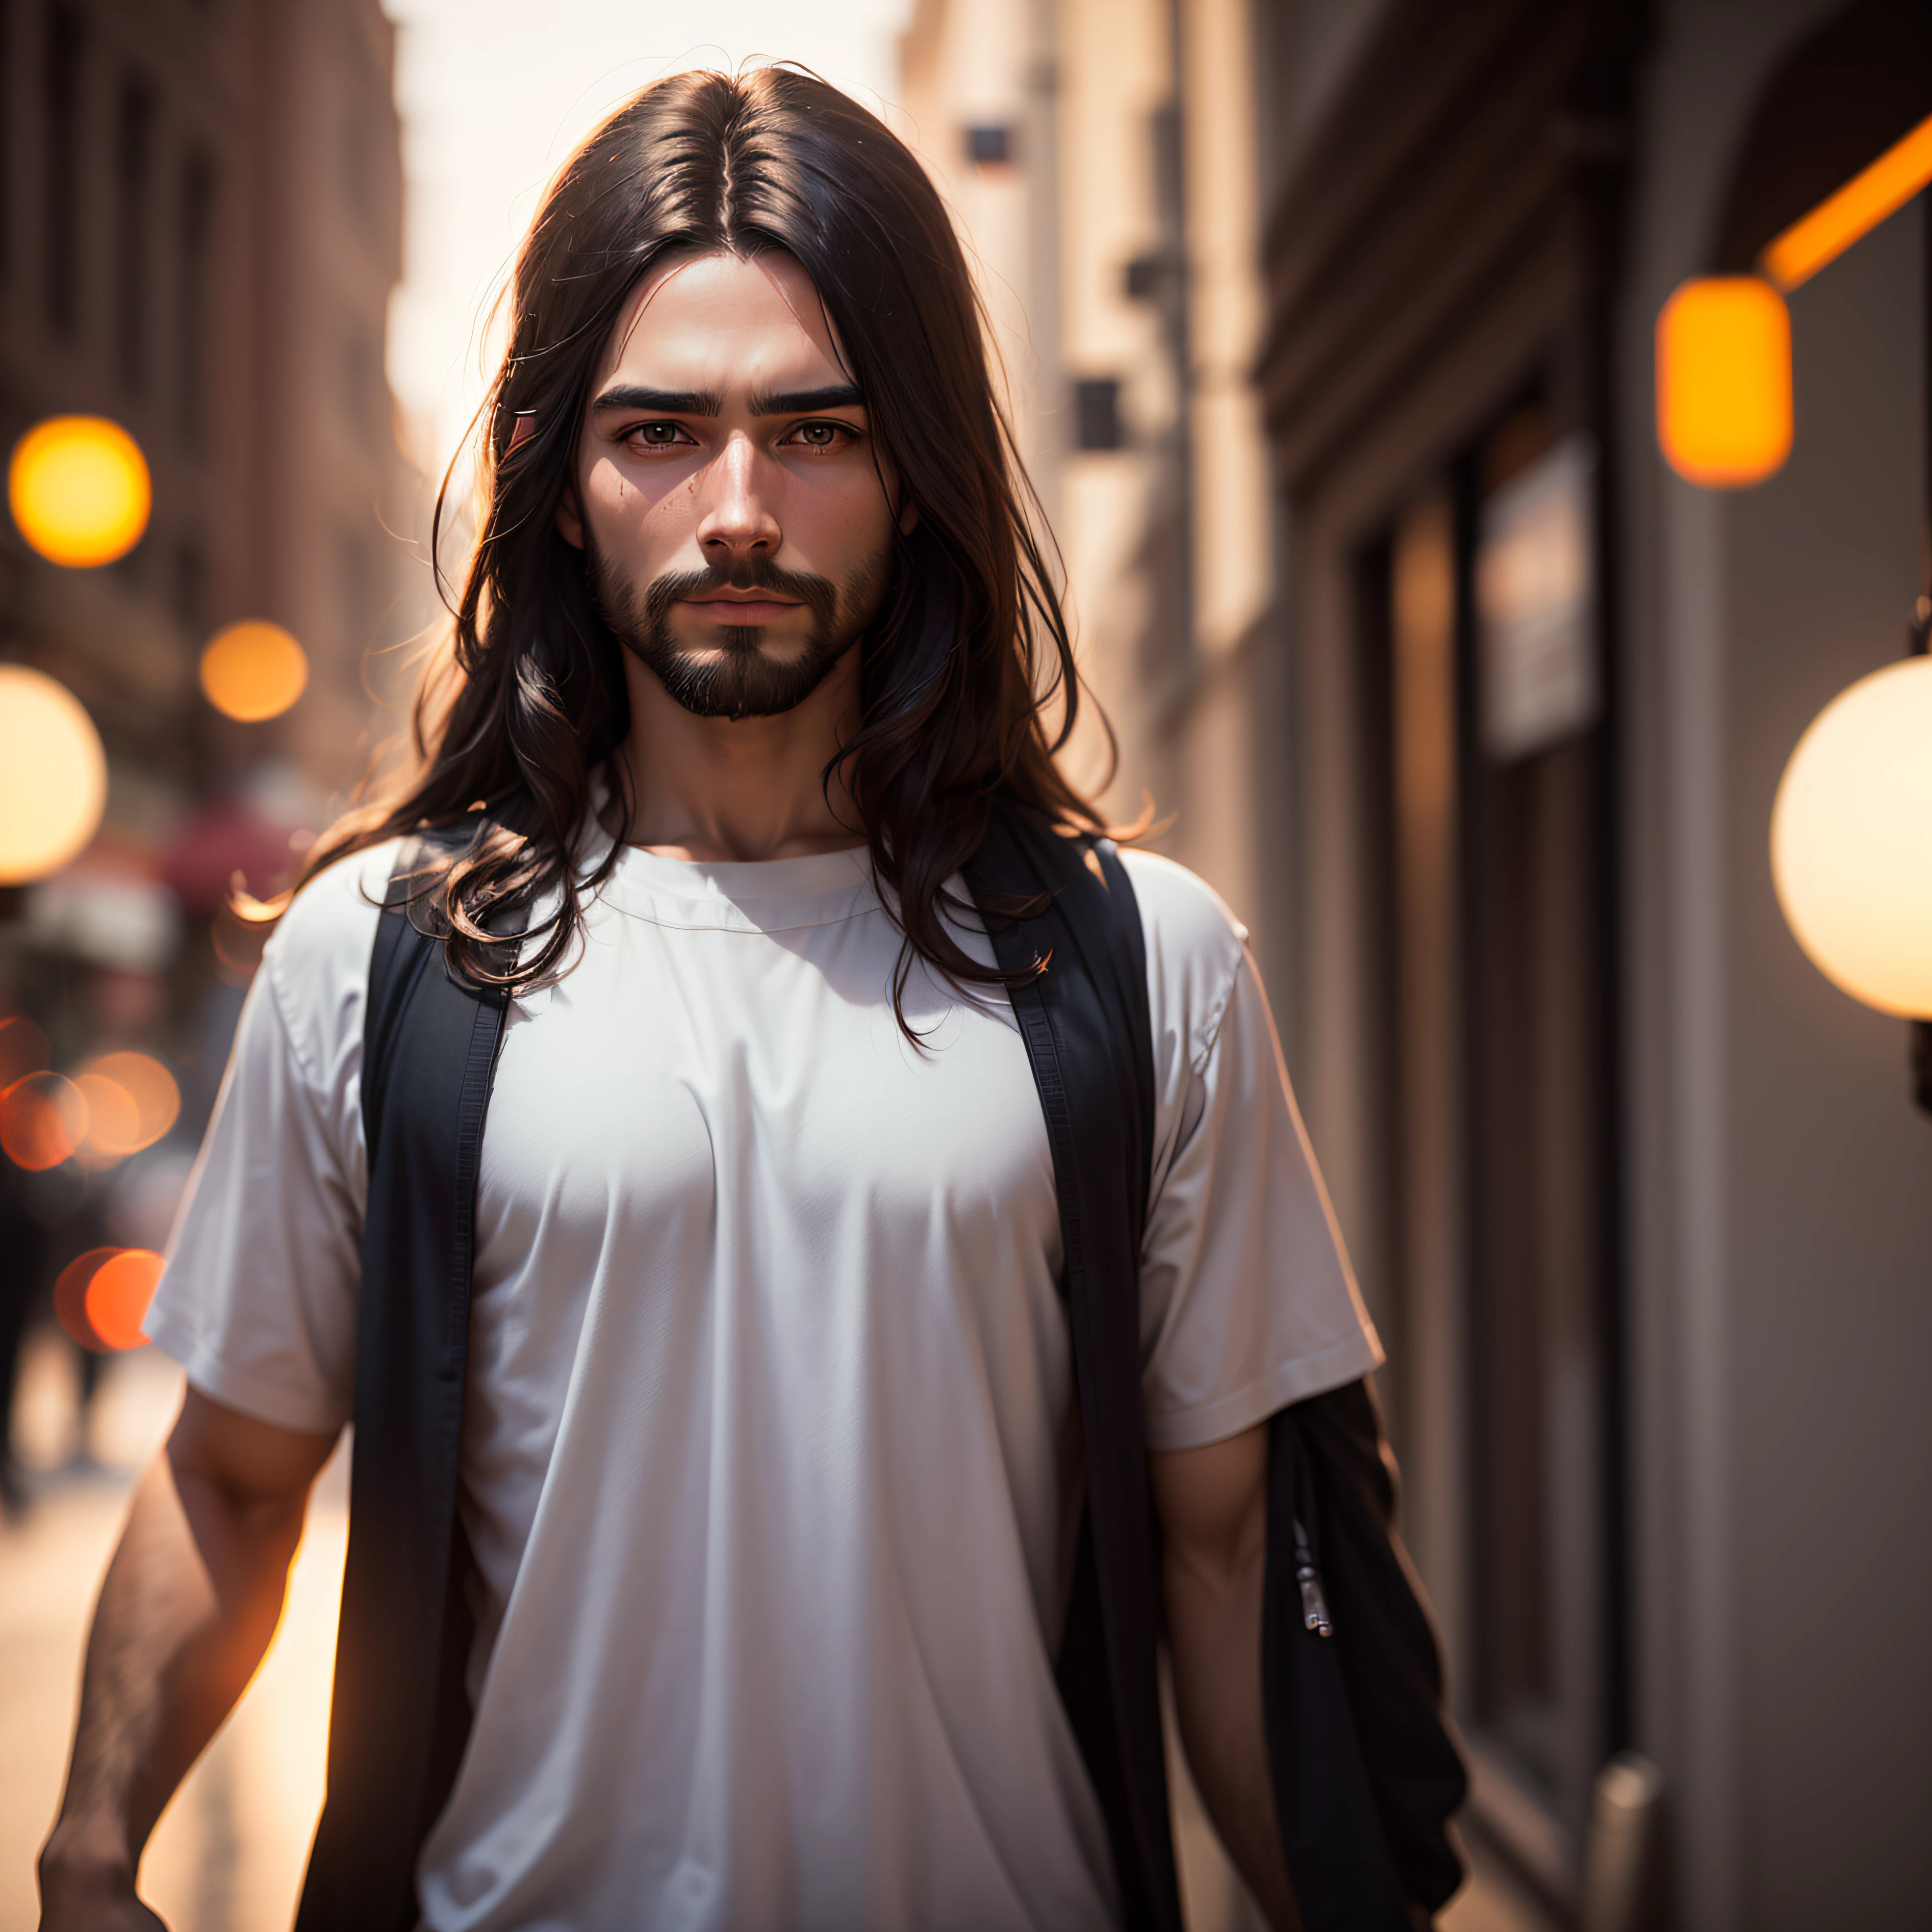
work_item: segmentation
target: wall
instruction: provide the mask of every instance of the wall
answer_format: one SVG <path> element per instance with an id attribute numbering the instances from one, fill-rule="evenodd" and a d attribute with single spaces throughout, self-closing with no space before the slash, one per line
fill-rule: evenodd
<path id="1" fill-rule="evenodd" d="M 1250 376 L 1261 309 L 1253 262 L 1259 200 L 1256 59 L 1246 0 L 1198 0 L 1177 10 L 1162 0 L 1010 0 L 968 8 L 931 2 L 916 8 L 902 51 L 906 103 L 915 142 L 952 208 L 974 260 L 1007 378 L 1018 440 L 1065 564 L 1067 610 L 1084 673 L 1115 730 L 1120 760 L 1104 802 L 1118 818 L 1132 819 L 1150 797 L 1162 822 L 1159 844 L 1204 873 L 1255 926 L 1264 961 L 1276 967 L 1251 803 L 1267 782 L 1258 765 L 1280 748 L 1256 697 L 1264 684 L 1276 565 L 1266 448 Z M 1118 381 L 1124 443 L 1106 452 L 1076 448 L 1068 384 L 1084 378 Z M 975 121 L 1010 124 L 1018 136 L 1010 166 L 976 168 L 964 158 L 963 130 Z M 1090 782 L 1103 771 L 1105 746 L 1091 729 L 1076 741 L 1073 766 Z M 1151 266 L 1154 281 L 1140 295 L 1129 292 L 1126 272 L 1136 259 Z M 1178 303 L 1190 380 L 1178 381 L 1173 328 Z M 1179 75 L 1179 140 L 1172 136 Z"/>
<path id="2" fill-rule="evenodd" d="M 1798 416 L 1794 458 L 1779 478 L 1728 508 L 1729 903 L 1736 995 L 1726 1037 L 1736 1127 L 1730 1172 L 1736 1348 L 1739 1588 L 1747 1924 L 1792 1929 L 1846 1916 L 1875 1929 L 1922 1924 L 1932 1891 L 1932 1742 L 1921 1718 L 1932 1708 L 1932 1551 L 1916 1528 L 1932 1518 L 1932 1411 L 1923 1390 L 1932 1354 L 1932 1123 L 1908 1097 L 1903 1024 L 1870 1012 L 1832 988 L 1802 956 L 1775 907 L 1765 852 L 1771 802 L 1785 758 L 1814 713 L 1849 682 L 1898 656 L 1917 575 L 1924 430 L 1923 199 L 1792 297 Z M 1808 1582 L 1802 1551 L 1828 1556 L 1828 1589 Z"/>
<path id="3" fill-rule="evenodd" d="M 1664 1768 L 1677 1922 L 1684 1932 L 1766 1932 L 1829 1924 L 1876 1932 L 1922 1922 L 1932 1869 L 1921 1822 L 1932 1805 L 1932 1648 L 1922 1640 L 1932 1566 L 1917 1529 L 1932 1498 L 1932 1408 L 1916 1392 L 1932 1347 L 1932 1125 L 1909 1105 L 1902 1027 L 1856 1008 L 1802 960 L 1774 908 L 1766 853 L 1772 794 L 1791 746 L 1827 698 L 1898 650 L 1915 579 L 1924 446 L 1921 214 L 1899 217 L 1796 296 L 1798 447 L 1783 475 L 1756 491 L 1718 497 L 1683 486 L 1664 469 L 1652 436 L 1651 329 L 1670 288 L 1700 268 L 1744 120 L 1780 54 L 1828 10 L 1825 0 L 1658 0 L 1635 128 L 1636 195 L 1616 339 L 1622 642 L 1623 1069 L 1635 1742 Z M 1468 432 L 1470 411 L 1532 355 L 1568 284 L 1524 294 L 1507 326 L 1464 338 L 1418 382 L 1402 451 L 1358 439 L 1337 460 L 1326 528 L 1271 527 L 1246 412 L 1256 315 L 1252 265 L 1261 185 L 1294 158 L 1379 10 L 1304 3 L 1187 6 L 1176 38 L 1166 8 L 1075 0 L 1001 14 L 1008 50 L 1000 112 L 1054 117 L 1058 175 L 1032 189 L 1054 207 L 1061 266 L 1048 286 L 1038 206 L 1027 224 L 992 198 L 1020 184 L 970 178 L 948 146 L 988 62 L 987 16 L 932 0 L 914 23 L 941 174 L 986 259 L 1034 320 L 1033 372 L 1051 368 L 1038 318 L 1056 308 L 1063 376 L 1119 375 L 1130 436 L 1123 451 L 1082 454 L 1055 438 L 1051 382 L 1022 393 L 1022 440 L 1050 482 L 1085 662 L 1122 730 L 1121 812 L 1153 789 L 1169 850 L 1214 880 L 1252 925 L 1317 1144 L 1372 1299 L 1387 1272 L 1355 770 L 1347 584 L 1335 564 L 1355 526 L 1400 500 L 1402 469 Z M 1431 1574 L 1456 1576 L 1460 1419 L 1418 1414 L 1411 1505 Z M 1126 262 L 1177 239 L 1189 266 L 1190 388 L 1178 389 L 1156 308 L 1124 292 Z M 1177 58 L 1183 115 L 1179 215 L 1163 206 L 1153 118 L 1174 96 Z M 1456 1339 L 1439 1328 L 1403 1338 L 1412 1356 L 1449 1358 Z M 1192 592 L 1174 601 L 1182 518 L 1193 559 Z"/>
<path id="4" fill-rule="evenodd" d="M 1932 1798 L 1932 1750 L 1916 1716 L 1932 1705 L 1932 1664 L 1922 1639 L 1932 1562 L 1906 1526 L 1923 1520 L 1932 1468 L 1932 1413 L 1915 1392 L 1932 1340 L 1932 1125 L 1909 1105 L 1902 1027 L 1856 1008 L 1804 962 L 1774 907 L 1766 856 L 1770 803 L 1783 762 L 1810 716 L 1851 678 L 1897 654 L 1916 578 L 1924 447 L 1918 214 L 1898 218 L 1792 298 L 1798 430 L 1786 470 L 1756 490 L 1711 497 L 1666 475 L 1650 434 L 1651 326 L 1671 286 L 1698 268 L 1736 140 L 1769 64 L 1822 8 L 1679 4 L 1662 10 L 1644 134 L 1645 189 L 1623 334 L 1632 643 L 1628 836 L 1640 1742 L 1664 1762 L 1671 1786 L 1681 1922 L 1701 1932 L 1921 1924 L 1932 1866 L 1919 1825 Z"/>
<path id="5" fill-rule="evenodd" d="M 18 0 L 0 10 L 0 440 L 53 410 L 90 410 L 124 422 L 148 455 L 156 498 L 148 534 L 128 560 L 98 572 L 60 572 L 0 538 L 6 652 L 44 659 L 95 712 L 119 783 L 110 814 L 136 842 L 272 751 L 290 752 L 320 794 L 352 776 L 368 712 L 362 662 L 404 582 L 404 551 L 384 533 L 401 523 L 404 482 L 382 360 L 388 293 L 400 269 L 400 184 L 397 122 L 390 94 L 393 31 L 374 0 L 157 0 L 146 6 Z M 286 623 L 310 651 L 311 689 L 285 722 L 230 730 L 200 702 L 194 680 L 199 647 L 218 625 L 253 615 Z M 70 217 L 58 220 L 50 198 L 48 51 L 61 19 L 78 22 L 77 181 Z M 119 159 L 121 104 L 131 88 L 153 104 L 146 154 L 130 172 Z M 187 230 L 196 170 L 207 178 L 205 291 L 190 297 Z M 76 262 L 73 316 L 64 326 L 50 311 L 50 249 L 64 234 Z M 130 224 L 142 272 L 130 284 Z"/>
<path id="6" fill-rule="evenodd" d="M 410 503 L 382 362 L 388 291 L 400 276 L 401 181 L 398 124 L 391 97 L 394 30 L 371 0 L 268 0 L 258 14 L 258 57 L 266 112 L 258 141 L 262 179 L 251 238 L 264 324 L 250 398 L 250 469 L 258 483 L 250 607 L 288 626 L 309 644 L 314 670 L 310 687 L 284 728 L 290 748 L 319 782 L 333 788 L 359 775 L 370 709 L 364 690 L 364 662 L 372 646 L 397 640 L 396 608 L 412 578 L 404 548 L 388 532 L 408 528 Z"/>

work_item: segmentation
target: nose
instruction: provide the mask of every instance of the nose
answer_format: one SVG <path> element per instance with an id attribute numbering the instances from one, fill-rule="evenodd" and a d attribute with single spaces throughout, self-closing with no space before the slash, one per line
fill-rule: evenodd
<path id="1" fill-rule="evenodd" d="M 769 558 L 780 546 L 782 538 L 780 525 L 764 491 L 758 454 L 748 437 L 733 434 L 709 467 L 700 484 L 699 518 L 696 535 L 708 564 L 716 568 L 730 569 L 755 557 Z"/>

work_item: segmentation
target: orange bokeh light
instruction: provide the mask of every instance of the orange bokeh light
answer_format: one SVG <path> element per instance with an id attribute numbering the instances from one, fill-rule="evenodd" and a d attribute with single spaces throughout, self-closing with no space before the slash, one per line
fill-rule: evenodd
<path id="1" fill-rule="evenodd" d="M 139 1133 L 139 1109 L 132 1096 L 115 1082 L 94 1073 L 80 1072 L 74 1082 L 87 1105 L 87 1135 L 79 1151 L 90 1166 L 108 1166 L 132 1151 Z"/>
<path id="2" fill-rule="evenodd" d="M 123 428 L 106 418 L 86 415 L 48 418 L 28 430 L 14 447 L 8 474 L 9 505 L 22 534 L 33 548 L 51 562 L 71 568 L 91 568 L 113 562 L 134 548 L 146 530 L 152 506 L 152 484 L 147 464 L 138 445 Z"/>
<path id="3" fill-rule="evenodd" d="M 124 1248 L 94 1270 L 85 1292 L 84 1304 L 87 1318 L 96 1335 L 111 1350 L 124 1350 L 140 1346 L 148 1340 L 142 1326 L 163 1270 L 163 1256 L 150 1250 Z"/>
<path id="4" fill-rule="evenodd" d="M 91 1250 L 74 1258 L 61 1270 L 55 1285 L 52 1298 L 55 1315 L 64 1331 L 82 1346 L 100 1352 L 102 1344 L 94 1330 L 86 1310 L 86 1292 L 96 1272 L 122 1250 L 112 1246 Z"/>
<path id="5" fill-rule="evenodd" d="M 45 1034 L 34 1022 L 22 1015 L 0 1018 L 0 1093 L 29 1073 L 45 1070 L 50 1064 L 49 1044 Z"/>
<path id="6" fill-rule="evenodd" d="M 153 1250 L 104 1246 L 89 1250 L 70 1262 L 61 1272 L 54 1289 L 54 1310 L 62 1328 L 80 1345 L 96 1353 L 114 1352 L 139 1346 L 148 1340 L 141 1328 L 163 1268 L 163 1258 Z"/>
<path id="7" fill-rule="evenodd" d="M 99 1056 L 75 1075 L 75 1082 L 90 1107 L 86 1154 L 104 1162 L 116 1161 L 152 1145 L 170 1131 L 179 1113 L 180 1098 L 178 1084 L 164 1066 L 148 1054 L 124 1051 Z"/>
<path id="8" fill-rule="evenodd" d="M 1759 482 L 1778 471 L 1790 452 L 1792 432 L 1791 336 L 1788 312 L 1778 291 L 1757 277 L 1699 278 L 1680 284 L 1659 315 L 1656 332 L 1657 424 L 1659 444 L 1672 467 L 1688 480 L 1707 488 L 1735 488 Z"/>
<path id="9" fill-rule="evenodd" d="M 299 642 L 282 626 L 261 620 L 247 620 L 225 627 L 212 638 L 202 652 L 200 680 L 208 700 L 224 715 L 241 722 L 261 722 L 287 711 L 302 694 L 308 678 L 308 660 Z"/>
<path id="10" fill-rule="evenodd" d="M 88 1108 L 84 1095 L 73 1082 L 50 1072 L 36 1072 L 16 1081 L 0 1094 L 0 1148 L 20 1168 L 38 1172 L 54 1168 L 73 1156 L 85 1142 L 88 1126 Z"/>

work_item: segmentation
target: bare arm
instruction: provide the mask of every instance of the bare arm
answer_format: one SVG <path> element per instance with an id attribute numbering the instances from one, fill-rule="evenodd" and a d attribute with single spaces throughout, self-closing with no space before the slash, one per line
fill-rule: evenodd
<path id="1" fill-rule="evenodd" d="M 311 1484 L 333 1447 L 334 1436 L 290 1431 L 245 1417 L 190 1390 L 166 1446 L 139 1480 L 130 1514 L 104 1582 L 88 1644 L 76 1735 L 62 1810 L 40 1861 L 44 1932 L 158 1926 L 136 1898 L 134 1879 L 142 1849 L 163 1808 L 246 1685 L 274 1634 Z"/>
<path id="2" fill-rule="evenodd" d="M 1293 1897 L 1276 1818 L 1262 1712 L 1262 1618 L 1266 1552 L 1268 1428 L 1264 1424 L 1217 1444 L 1151 1457 L 1152 1487 L 1165 1538 L 1163 1584 L 1178 1714 L 1187 1761 L 1218 1833 L 1252 1895 L 1276 1932 L 1300 1932 L 1301 1921 Z"/>

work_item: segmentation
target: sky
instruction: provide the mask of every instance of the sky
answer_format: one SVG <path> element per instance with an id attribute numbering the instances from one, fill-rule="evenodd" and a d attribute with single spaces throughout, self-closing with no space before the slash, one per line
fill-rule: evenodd
<path id="1" fill-rule="evenodd" d="M 897 38 L 910 11 L 910 0 L 707 0 L 699 7 L 655 0 L 556 0 L 539 10 L 524 0 L 384 0 L 398 31 L 395 93 L 402 118 L 405 200 L 404 279 L 392 299 L 388 360 L 390 382 L 405 416 L 412 457 L 428 475 L 441 476 L 484 391 L 483 321 L 548 178 L 608 110 L 636 89 L 670 72 L 781 58 L 802 62 L 880 112 L 895 99 Z"/>

